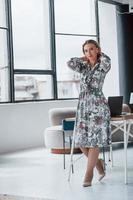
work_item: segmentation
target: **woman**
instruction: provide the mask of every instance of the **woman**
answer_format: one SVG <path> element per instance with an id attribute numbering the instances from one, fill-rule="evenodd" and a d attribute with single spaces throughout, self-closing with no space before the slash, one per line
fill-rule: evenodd
<path id="1" fill-rule="evenodd" d="M 99 173 L 99 182 L 105 175 L 103 159 L 98 159 L 99 153 L 99 147 L 107 146 L 110 142 L 110 113 L 107 101 L 104 96 L 102 90 L 103 85 L 105 77 L 111 66 L 109 57 L 103 53 L 101 53 L 101 49 L 99 45 L 96 41 L 92 40 L 88 40 L 83 44 L 82 49 L 85 56 L 80 58 L 75 57 L 70 59 L 67 64 L 71 69 L 80 73 L 81 74 L 80 85 L 80 91 L 76 119 L 75 127 L 76 133 L 76 144 L 80 147 L 82 152 L 86 155 L 87 159 L 87 167 L 83 184 L 84 187 L 91 186 L 93 177 L 93 172 L 95 165 Z"/>

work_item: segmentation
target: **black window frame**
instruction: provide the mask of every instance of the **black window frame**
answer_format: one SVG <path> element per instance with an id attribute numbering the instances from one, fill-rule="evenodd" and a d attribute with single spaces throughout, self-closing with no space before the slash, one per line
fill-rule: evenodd
<path id="1" fill-rule="evenodd" d="M 57 98 L 58 96 L 57 82 L 56 67 L 56 45 L 55 41 L 56 35 L 63 34 L 61 33 L 56 33 L 55 30 L 55 26 L 54 7 L 54 0 L 49 0 L 49 9 L 50 29 L 50 50 L 51 66 L 51 70 L 37 70 L 27 69 L 29 70 L 23 69 L 14 69 L 14 60 L 13 42 L 12 23 L 12 11 L 11 6 L 12 0 L 5 0 L 6 2 L 6 10 L 7 26 L 6 28 L 2 27 L 0 27 L 0 29 L 3 28 L 7 30 L 7 47 L 8 51 L 9 69 L 9 78 L 10 76 L 9 84 L 10 92 L 9 96 L 10 98 L 8 102 L 0 102 L 0 104 L 3 103 L 10 103 L 29 102 L 44 101 L 63 100 L 71 100 L 76 98 L 67 98 L 63 99 Z M 43 99 L 23 100 L 15 100 L 15 95 L 14 80 L 14 76 L 18 74 L 25 74 L 30 75 L 28 74 L 37 75 L 51 75 L 53 79 L 53 98 L 51 99 Z M 121 3 L 113 2 L 110 0 L 95 0 L 95 6 L 96 26 L 96 35 L 87 35 L 88 36 L 94 36 L 96 37 L 98 42 L 100 42 L 99 39 L 99 22 L 98 17 L 99 19 L 98 12 L 98 2 L 100 1 L 111 4 L 120 5 L 121 5 Z M 71 34 L 74 35 L 79 35 L 77 34 Z M 66 34 L 62 33 L 64 34 L 62 35 L 68 35 Z M 81 36 L 85 36 L 85 35 L 81 35 Z"/>

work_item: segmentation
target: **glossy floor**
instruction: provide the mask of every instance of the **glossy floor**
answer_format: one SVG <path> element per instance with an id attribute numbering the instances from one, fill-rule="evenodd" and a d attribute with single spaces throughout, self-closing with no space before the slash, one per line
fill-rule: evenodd
<path id="1" fill-rule="evenodd" d="M 18 195 L 29 196 L 59 200 L 99 200 L 97 199 L 106 200 L 132 200 L 133 198 L 133 146 L 128 149 L 128 180 L 129 184 L 127 185 L 124 184 L 124 172 L 123 161 L 124 153 L 123 149 L 115 150 L 113 154 L 114 156 L 114 165 L 113 169 L 108 161 L 108 154 L 106 154 L 107 170 L 107 174 L 101 183 L 98 180 L 98 175 L 96 169 L 95 172 L 92 187 L 83 188 L 82 185 L 83 178 L 86 165 L 86 159 L 87 158 L 83 157 L 76 162 L 74 166 L 75 172 L 72 176 L 70 182 L 67 181 L 68 175 L 68 169 L 70 157 L 68 154 L 66 157 L 67 170 L 63 170 L 63 156 L 59 155 L 51 154 L 48 150 L 42 149 L 38 149 L 5 155 L 0 155 L 0 194 L 4 193 L 12 195 Z M 74 158 L 78 158 L 80 156 L 75 154 Z"/>

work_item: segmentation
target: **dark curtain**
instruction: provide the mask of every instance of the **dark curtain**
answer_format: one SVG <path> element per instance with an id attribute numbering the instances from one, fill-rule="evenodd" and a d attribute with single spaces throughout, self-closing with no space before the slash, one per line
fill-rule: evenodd
<path id="1" fill-rule="evenodd" d="M 122 6 L 118 6 L 117 9 L 117 23 L 118 41 L 118 50 L 119 64 L 119 68 L 120 94 L 121 95 L 124 97 L 124 103 L 129 103 L 130 93 L 133 92 L 133 13 L 128 13 L 128 6 L 126 5 Z"/>

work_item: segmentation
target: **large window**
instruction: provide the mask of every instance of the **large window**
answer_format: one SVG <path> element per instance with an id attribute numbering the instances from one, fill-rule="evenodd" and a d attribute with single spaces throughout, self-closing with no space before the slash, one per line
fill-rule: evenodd
<path id="1" fill-rule="evenodd" d="M 110 56 L 112 61 L 112 67 L 110 72 L 105 79 L 104 92 L 106 96 L 119 95 L 118 57 L 117 46 L 116 15 L 116 9 L 115 5 L 109 4 L 99 0 L 45 0 L 0 0 L 0 102 L 11 102 L 26 101 L 41 100 L 64 99 L 77 98 L 79 94 L 79 88 L 80 74 L 69 69 L 66 63 L 72 57 L 79 57 L 83 56 L 82 45 L 88 39 L 100 40 L 101 50 Z M 112 76 L 114 81 L 112 83 Z"/>
<path id="2" fill-rule="evenodd" d="M 66 62 L 72 57 L 76 57 L 74 56 L 80 57 L 83 55 L 82 50 L 82 44 L 83 44 L 85 40 L 92 39 L 97 40 L 96 26 L 95 9 L 95 1 L 93 0 L 84 0 L 84 4 L 82 0 L 56 0 L 54 1 L 55 7 L 55 27 L 56 49 L 56 60 L 57 78 L 58 94 L 58 98 L 73 98 L 78 97 L 79 89 L 79 74 L 75 72 L 74 72 L 67 67 Z"/>
<path id="3" fill-rule="evenodd" d="M 5 1 L 4 0 L 0 0 L 0 102 L 4 102 L 9 101 L 9 65 L 8 58 L 7 41 L 7 35 L 9 30 L 8 29 L 6 21 L 7 23 L 7 21 L 5 5 Z"/>

